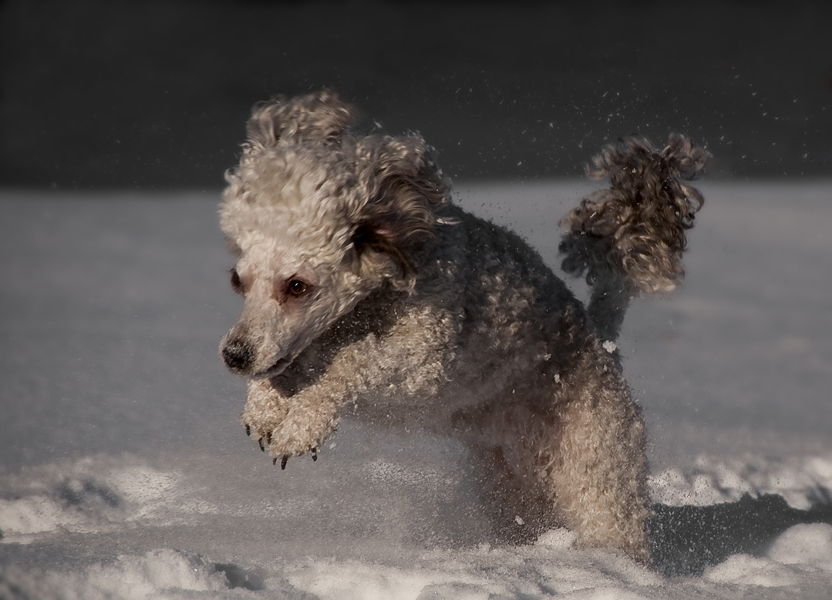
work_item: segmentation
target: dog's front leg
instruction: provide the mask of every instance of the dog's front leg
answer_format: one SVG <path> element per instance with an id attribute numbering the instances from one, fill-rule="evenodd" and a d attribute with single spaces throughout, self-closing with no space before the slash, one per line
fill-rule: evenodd
<path id="1" fill-rule="evenodd" d="M 284 468 L 288 458 L 312 452 L 313 459 L 317 459 L 317 450 L 334 430 L 337 422 L 337 413 L 343 397 L 343 390 L 330 390 L 325 383 L 313 385 L 292 396 L 285 417 L 267 432 L 266 440 L 268 444 L 269 453 L 275 462 L 281 457 Z"/>
<path id="2" fill-rule="evenodd" d="M 285 418 L 288 412 L 288 399 L 271 385 L 270 381 L 265 379 L 259 380 L 249 380 L 247 402 L 241 418 L 247 434 L 258 440 L 261 450 L 265 450 L 266 446 L 270 445 L 273 431 Z"/>
<path id="3" fill-rule="evenodd" d="M 312 452 L 313 458 L 317 458 L 317 450 L 329 434 L 334 430 L 337 420 L 337 411 L 346 392 L 343 386 L 325 378 L 322 382 L 312 385 L 289 397 L 283 395 L 267 380 L 251 380 L 248 385 L 248 400 L 241 419 L 247 433 L 257 440 L 262 450 L 268 450 L 275 463 L 281 458 L 284 467 L 288 458 Z"/>
<path id="4" fill-rule="evenodd" d="M 257 439 L 262 451 L 267 449 L 275 464 L 280 457 L 284 468 L 287 458 L 313 452 L 313 458 L 317 458 L 317 450 L 335 427 L 338 405 L 321 385 L 314 385 L 288 398 L 273 387 L 268 380 L 251 380 L 248 385 L 248 400 L 241 418 L 248 434 Z"/>

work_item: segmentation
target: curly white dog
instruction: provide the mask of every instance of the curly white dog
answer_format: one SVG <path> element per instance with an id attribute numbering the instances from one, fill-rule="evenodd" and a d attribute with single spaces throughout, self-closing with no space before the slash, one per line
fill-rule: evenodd
<path id="1" fill-rule="evenodd" d="M 556 525 L 576 530 L 579 545 L 615 547 L 640 560 L 650 562 L 644 424 L 624 380 L 614 343 L 629 299 L 639 293 L 672 288 L 682 277 L 681 255 L 702 196 L 681 179 L 702 169 L 708 154 L 675 134 L 661 152 L 639 137 L 606 148 L 595 161 L 594 177 L 610 175 L 612 188 L 586 200 L 563 221 L 568 230 L 561 247 L 566 271 L 586 275 L 594 294 L 586 310 L 521 237 L 464 212 L 450 202 L 450 188 L 423 139 L 417 136 L 356 135 L 348 131 L 356 111 L 328 90 L 255 106 L 240 167 L 226 175 L 229 183 L 221 208 L 221 226 L 237 259 L 230 282 L 245 301 L 241 317 L 221 342 L 220 354 L 230 370 L 250 380 L 243 424 L 275 460 L 317 452 L 347 404 L 365 419 L 456 436 L 467 444 L 479 470 L 483 501 L 502 540 L 523 542 Z"/>

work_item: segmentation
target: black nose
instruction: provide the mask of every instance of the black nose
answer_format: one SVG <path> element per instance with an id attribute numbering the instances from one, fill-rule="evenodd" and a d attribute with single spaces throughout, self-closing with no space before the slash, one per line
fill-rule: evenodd
<path id="1" fill-rule="evenodd" d="M 254 361 L 255 354 L 251 346 L 243 342 L 237 340 L 226 343 L 222 349 L 221 354 L 226 366 L 233 371 L 244 371 L 251 367 Z"/>

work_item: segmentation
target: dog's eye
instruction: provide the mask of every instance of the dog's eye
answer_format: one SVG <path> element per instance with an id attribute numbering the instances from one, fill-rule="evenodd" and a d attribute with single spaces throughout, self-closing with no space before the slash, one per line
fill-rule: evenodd
<path id="1" fill-rule="evenodd" d="M 240 295 L 244 295 L 245 291 L 242 281 L 236 269 L 231 269 L 231 285 L 234 291 Z"/>
<path id="2" fill-rule="evenodd" d="M 301 296 L 307 292 L 308 286 L 306 283 L 301 280 L 297 279 L 292 279 L 289 283 L 287 288 L 289 293 L 294 296 L 297 297 Z"/>

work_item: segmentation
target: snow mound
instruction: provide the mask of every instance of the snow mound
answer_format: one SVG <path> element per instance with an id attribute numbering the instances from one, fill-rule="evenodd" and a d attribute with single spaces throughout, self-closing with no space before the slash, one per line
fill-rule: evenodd
<path id="1" fill-rule="evenodd" d="M 796 525 L 782 534 L 772 546 L 768 553 L 769 558 L 786 565 L 802 565 L 806 567 L 832 571 L 832 525 L 821 523 L 817 524 L 804 524 Z"/>
<path id="2" fill-rule="evenodd" d="M 145 556 L 120 556 L 110 565 L 94 565 L 79 571 L 55 571 L 39 572 L 35 570 L 25 573 L 13 567 L 0 577 L 0 598 L 29 597 L 50 600 L 82 598 L 86 600 L 138 600 L 206 597 L 202 594 L 195 596 L 192 592 L 212 592 L 228 589 L 228 581 L 224 573 L 198 556 L 168 549 L 149 551 Z"/>
<path id="3" fill-rule="evenodd" d="M 576 597 L 599 598 L 634 598 L 653 597 L 657 586 L 662 585 L 663 579 L 651 570 L 617 554 L 605 551 L 578 551 L 566 548 L 554 548 L 546 543 L 516 548 L 492 548 L 487 545 L 465 550 L 435 550 L 404 561 L 392 559 L 387 562 L 326 559 L 310 561 L 286 572 L 286 579 L 297 589 L 312 593 L 321 600 L 380 599 L 422 600 L 437 598 L 484 600 L 495 598 L 545 598 L 582 592 Z"/>
<path id="4" fill-rule="evenodd" d="M 163 472 L 131 459 L 124 460 L 100 457 L 86 457 L 73 463 L 63 462 L 32 468 L 18 474 L 6 474 L 0 478 L 0 543 L 30 543 L 46 536 L 60 534 L 64 532 L 92 533 L 109 531 L 132 524 L 165 524 L 171 513 L 167 508 L 179 502 L 178 482 L 181 476 L 174 472 Z M 176 509 L 180 511 L 185 508 L 180 503 Z"/>
<path id="5" fill-rule="evenodd" d="M 832 525 L 821 523 L 816 524 L 801 524 L 791 527 L 777 538 L 765 556 L 751 556 L 747 554 L 736 554 L 719 564 L 705 569 L 703 580 L 714 583 L 773 588 L 784 588 L 790 586 L 800 586 L 802 597 L 826 597 L 826 591 L 832 583 Z"/>
<path id="6" fill-rule="evenodd" d="M 758 495 L 775 494 L 782 496 L 792 507 L 804 510 L 810 509 L 825 492 L 832 489 L 832 455 L 783 458 L 779 457 L 747 456 L 737 457 L 729 461 L 701 454 L 687 467 L 677 466 L 667 469 L 649 478 L 649 486 L 652 499 L 656 502 L 671 506 L 693 505 L 702 506 L 737 501 L 746 494 Z"/>
<path id="7" fill-rule="evenodd" d="M 723 563 L 707 569 L 702 577 L 707 581 L 724 584 L 736 584 L 767 587 L 782 587 L 794 585 L 800 581 L 794 571 L 767 558 L 758 558 L 743 554 L 738 554 L 730 557 Z"/>

